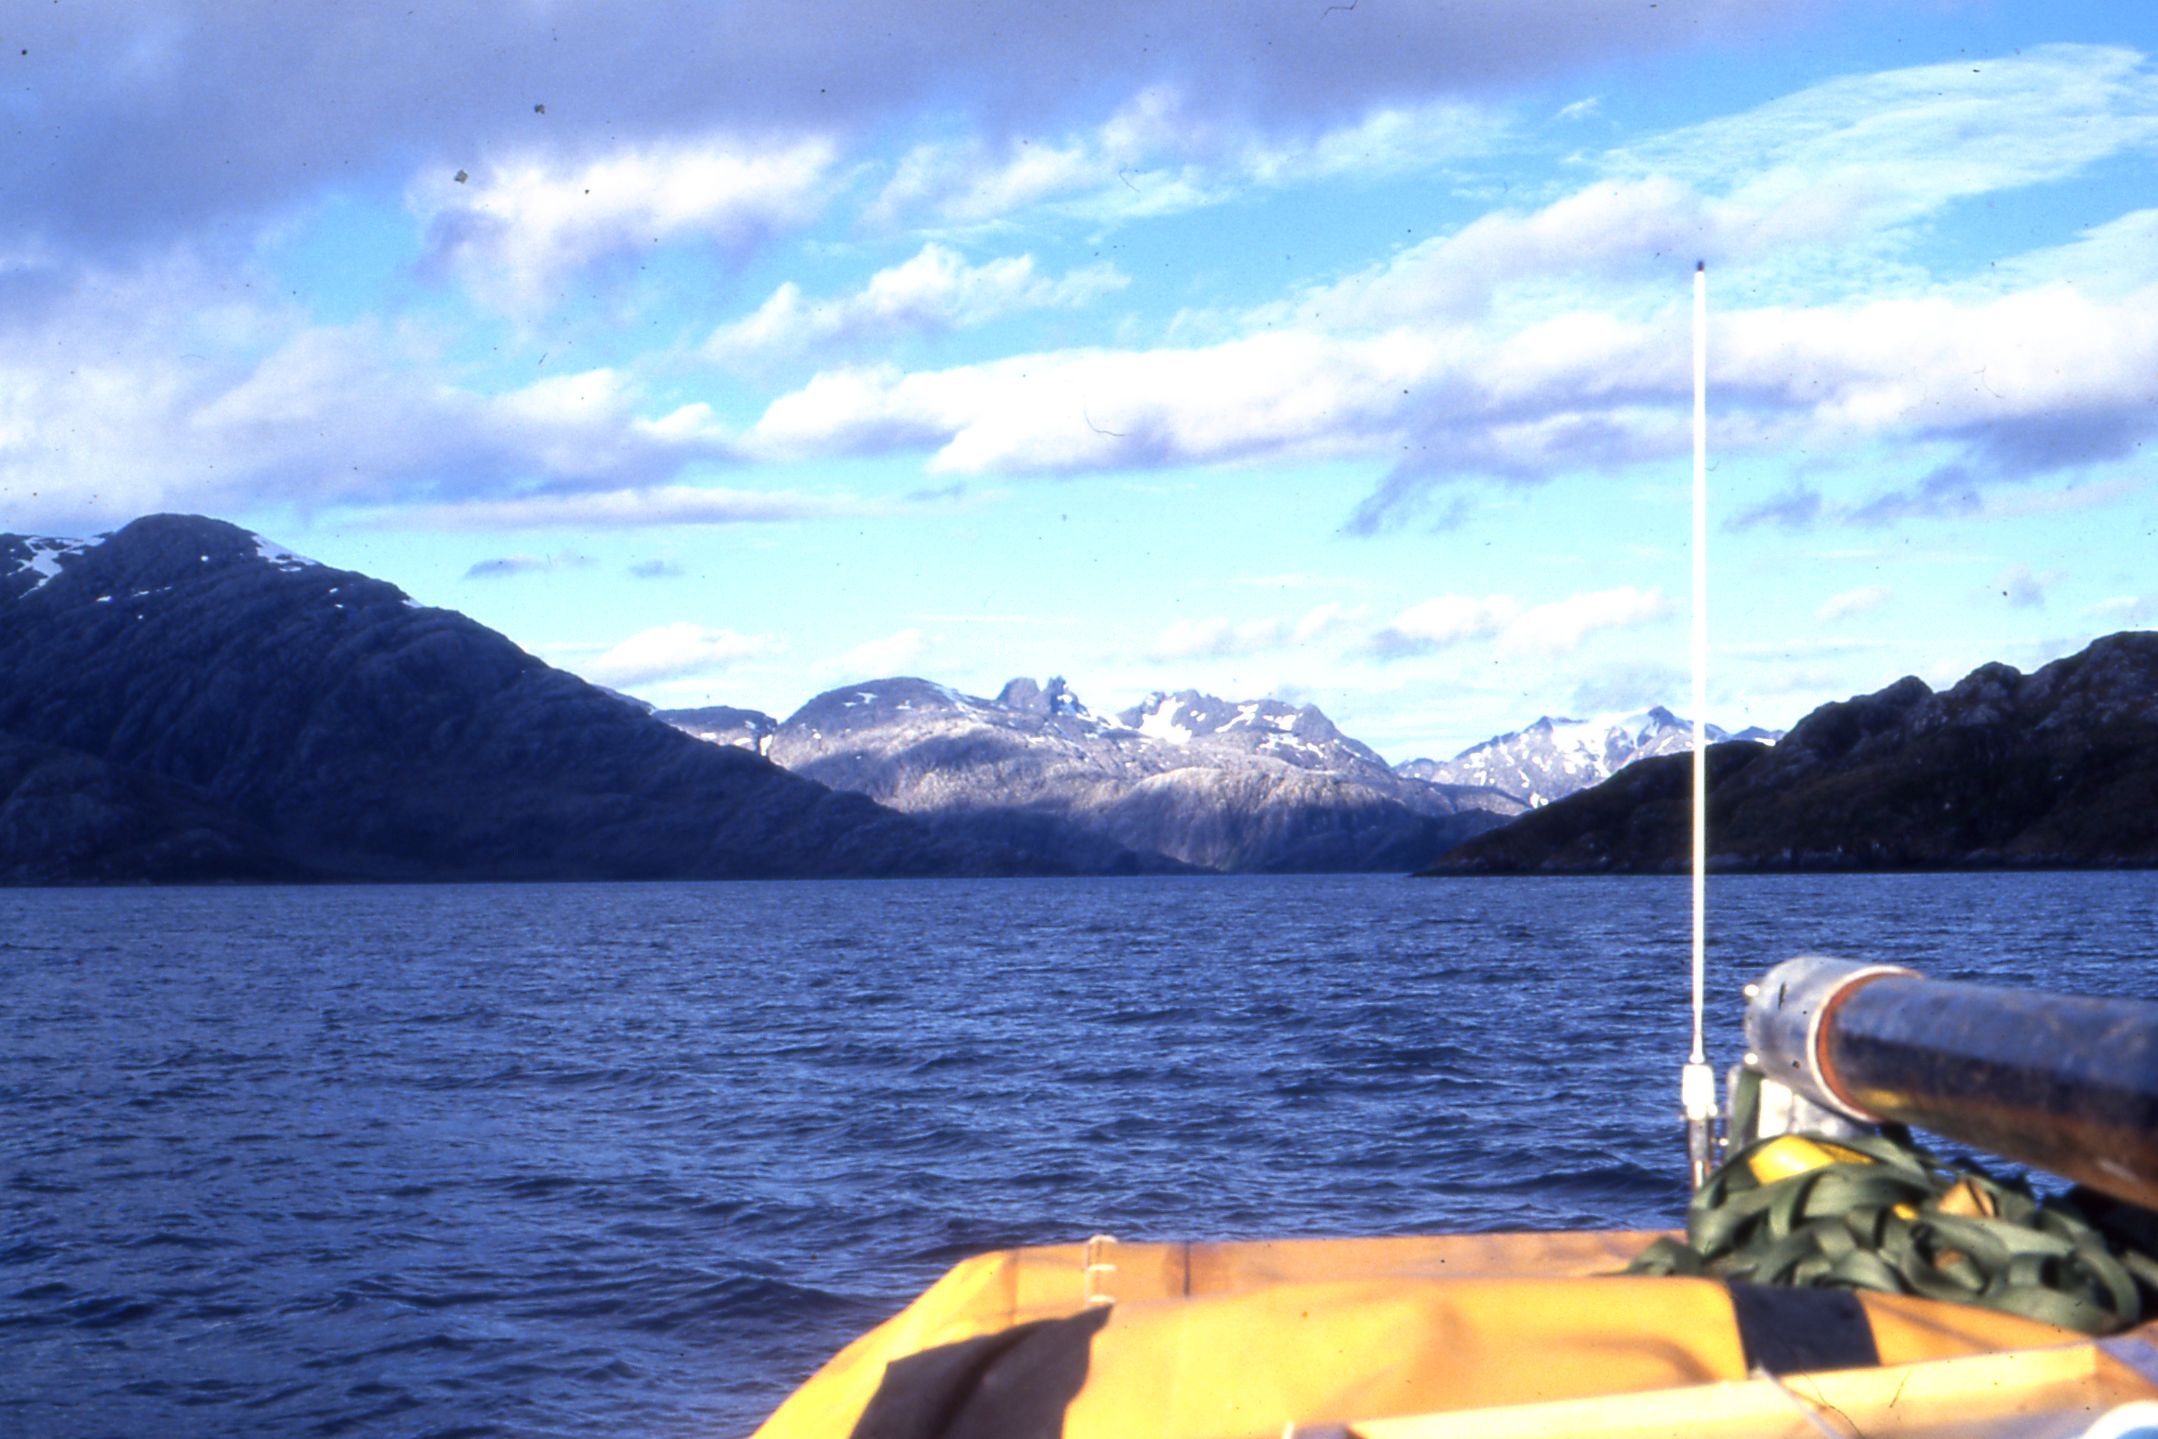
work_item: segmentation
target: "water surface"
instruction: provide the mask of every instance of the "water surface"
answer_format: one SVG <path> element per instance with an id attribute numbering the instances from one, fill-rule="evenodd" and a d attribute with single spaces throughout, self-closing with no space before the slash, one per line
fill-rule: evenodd
<path id="1" fill-rule="evenodd" d="M 0 900 L 0 1433 L 43 1435 L 742 1435 L 830 1352 L 969 1252 L 1108 1232 L 1128 1240 L 1669 1224 L 1683 1206 L 1675 1073 L 1688 1043 L 1684 880 L 1270 878 L 8 892 Z M 1909 963 L 1935 974 L 2147 996 L 2158 955 L 2158 874 L 1738 878 L 1714 880 L 1710 1031 L 1719 1064 L 1736 1056 L 1737 986 L 1773 961 L 1807 949 Z"/>

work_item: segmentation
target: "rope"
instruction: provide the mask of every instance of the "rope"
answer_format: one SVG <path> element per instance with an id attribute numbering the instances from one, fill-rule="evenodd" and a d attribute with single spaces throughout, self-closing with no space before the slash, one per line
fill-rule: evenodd
<path id="1" fill-rule="evenodd" d="M 1908 1294 L 1980 1305 L 2087 1333 L 2109 1333 L 2138 1323 L 2158 1296 L 2158 1261 L 2150 1256 L 2149 1215 L 2081 1192 L 2041 1202 L 2021 1181 L 1995 1178 L 1966 1160 L 1940 1161 L 1899 1132 L 1854 1139 L 1800 1140 L 1836 1157 L 1805 1171 L 1764 1181 L 1755 1173 L 1765 1152 L 1799 1137 L 1777 1136 L 1741 1148 L 1713 1173 L 1688 1207 L 1685 1242 L 1660 1238 L 1629 1265 L 1625 1273 L 1704 1276 L 1766 1284 L 1827 1286 Z"/>

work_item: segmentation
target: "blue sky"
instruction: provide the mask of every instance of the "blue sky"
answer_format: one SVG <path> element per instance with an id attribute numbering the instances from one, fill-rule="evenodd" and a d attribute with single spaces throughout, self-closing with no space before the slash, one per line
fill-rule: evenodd
<path id="1" fill-rule="evenodd" d="M 904 672 L 991 694 L 1009 676 L 1063 674 L 1097 710 L 1164 688 L 1311 701 L 1393 759 L 1445 754 L 1539 716 L 1684 703 L 1692 267 L 1704 258 L 1711 283 L 1712 720 L 1773 725 L 1912 672 L 1938 685 L 1994 658 L 2028 669 L 2110 631 L 2158 622 L 2151 450 L 2158 403 L 2158 8 L 2142 4 L 1465 2 L 959 5 L 956 1 L 406 7 L 64 1 L 0 15 L 0 530 L 85 535 L 158 510 L 216 514 L 480 619 L 549 661 L 662 704 L 735 703 L 784 714 L 826 687 Z"/>

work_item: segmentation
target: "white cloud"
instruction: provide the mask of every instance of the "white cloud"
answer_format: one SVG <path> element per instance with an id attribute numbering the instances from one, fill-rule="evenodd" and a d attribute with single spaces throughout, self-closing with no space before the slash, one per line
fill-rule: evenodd
<path id="1" fill-rule="evenodd" d="M 1700 196 L 1664 175 L 1598 181 L 1533 210 L 1494 210 L 1449 233 L 1417 243 L 1377 265 L 1251 311 L 1242 322 L 1251 325 L 1296 324 L 1343 332 L 1368 332 L 1400 325 L 1406 318 L 1458 322 L 1484 317 L 1497 293 L 1522 281 L 1563 279 L 1575 286 L 1597 275 L 1641 281 L 1679 272 L 1678 258 L 1698 252 L 1708 220 Z M 1637 295 L 1622 296 L 1630 310 L 1640 306 Z"/>
<path id="2" fill-rule="evenodd" d="M 1926 67 L 1830 83 L 1762 108 L 1603 158 L 1609 175 L 1533 209 L 1494 211 L 1361 271 L 1234 317 L 1185 317 L 1187 328 L 1228 327 L 1341 338 L 1387 333 L 1411 320 L 1444 330 L 1457 363 L 1398 405 L 1406 448 L 1382 426 L 1344 439 L 1396 458 L 1394 475 L 1359 517 L 1379 524 L 1427 485 L 1467 474 L 1531 480 L 1578 468 L 1608 469 L 1682 450 L 1687 357 L 1680 271 L 1693 254 L 1710 256 L 1712 290 L 1727 272 L 1751 295 L 1794 301 L 1716 309 L 1711 346 L 1717 448 L 1728 454 L 1770 444 L 1832 450 L 1874 439 L 1945 442 L 1967 466 L 1882 509 L 1811 504 L 1787 511 L 1798 523 L 1987 508 L 1985 484 L 2118 456 L 2152 430 L 2149 382 L 2158 342 L 2158 226 L 2133 217 L 2092 228 L 2075 247 L 2068 268 L 2009 264 L 1981 286 L 1879 263 L 1911 223 L 1969 196 L 2054 180 L 2105 158 L 2158 144 L 2158 83 L 2133 53 L 2068 47 L 1985 65 L 1975 90 L 1955 79 L 1970 66 Z"/>
<path id="3" fill-rule="evenodd" d="M 1711 339 L 1725 383 L 1739 391 L 1737 403 L 1777 418 L 1793 442 L 1831 452 L 1875 439 L 1933 448 L 1937 460 L 1918 480 L 1860 503 L 1829 501 L 1811 489 L 1792 490 L 1739 517 L 1737 524 L 1771 522 L 1802 526 L 1827 521 L 1879 524 L 1932 515 L 1995 517 L 2103 504 L 2136 491 L 2138 483 L 2114 475 L 2047 494 L 2005 498 L 1989 492 L 1995 485 L 2127 459 L 2158 430 L 2151 375 L 2158 370 L 2158 284 L 2110 303 L 2059 285 L 1973 301 L 1941 295 L 1854 305 L 1756 311 L 1734 318 Z"/>
<path id="4" fill-rule="evenodd" d="M 1084 266 L 1054 279 L 1039 272 L 1030 253 L 969 265 L 957 251 L 932 241 L 909 260 L 875 273 L 861 290 L 846 296 L 810 300 L 793 281 L 781 285 L 755 312 L 720 327 L 707 341 L 703 353 L 722 362 L 771 354 L 786 354 L 832 343 L 965 328 L 1028 309 L 1076 308 L 1128 284 L 1128 278 L 1108 263 Z"/>
<path id="5" fill-rule="evenodd" d="M 1234 123 L 1178 86 L 1147 86 L 1100 125 L 1057 134 L 1019 133 L 997 140 L 974 137 L 920 143 L 903 155 L 867 214 L 872 224 L 889 227 L 916 225 L 975 230 L 1027 210 L 1098 222 L 1164 215 L 1221 203 L 1259 189 L 1280 189 L 1340 176 L 1411 173 L 1493 150 L 1508 128 L 1497 110 L 1454 99 L 1375 104 L 1352 119 L 1319 126 Z"/>
<path id="6" fill-rule="evenodd" d="M 1625 586 L 1580 594 L 1526 609 L 1506 624 L 1497 637 L 1496 648 L 1502 653 L 1556 656 L 1576 652 L 1591 634 L 1610 629 L 1630 628 L 1666 619 L 1675 612 L 1673 604 L 1661 590 Z"/>
<path id="7" fill-rule="evenodd" d="M 708 674 L 772 652 L 777 646 L 769 637 L 743 635 L 730 630 L 708 628 L 686 621 L 649 628 L 634 634 L 578 668 L 587 679 L 615 687 L 681 679 Z"/>
<path id="8" fill-rule="evenodd" d="M 2117 296 L 2158 282 L 2158 209 L 2145 208 L 2084 229 L 2069 243 L 2026 252 L 1994 265 L 1982 280 L 1991 289 L 2024 289 L 2065 282 L 2090 295 Z"/>
<path id="9" fill-rule="evenodd" d="M 1264 621 L 1241 627 L 1221 617 L 1202 620 L 1178 620 L 1165 627 L 1157 636 L 1149 652 L 1153 658 L 1172 659 L 1246 654 L 1270 648 L 1276 643 L 1276 633 Z"/>
<path id="10" fill-rule="evenodd" d="M 1804 407 L 1828 425 L 1859 430 L 1944 431 L 2047 413 L 2071 414 L 2147 404 L 2158 349 L 2158 286 L 2108 305 L 2065 286 L 2047 286 L 1967 304 L 1942 296 L 1794 309 L 1770 308 L 1736 314 L 1712 339 L 1722 382 L 1756 397 Z"/>
<path id="11" fill-rule="evenodd" d="M 1687 352 L 1680 273 L 1692 253 L 1759 257 L 1741 272 L 1754 293 L 1792 247 L 1856 252 L 1955 199 L 2044 180 L 2153 141 L 2158 95 L 2137 57 L 2114 50 L 2050 49 L 1982 68 L 1975 90 L 1954 79 L 1959 67 L 1928 67 L 1830 83 L 1732 119 L 1734 145 L 1716 146 L 1717 126 L 1675 133 L 1605 160 L 1613 174 L 1534 209 L 1495 211 L 1358 274 L 1231 318 L 1219 344 L 1056 351 L 943 371 L 833 370 L 771 403 L 753 436 L 773 454 L 928 450 L 932 467 L 961 473 L 1052 472 L 1350 454 L 1389 461 L 1393 474 L 1356 517 L 1360 528 L 1387 523 L 1428 486 L 1466 476 L 1523 480 L 1623 466 L 1683 452 Z M 1718 309 L 1711 345 L 1719 452 L 1792 444 L 1832 451 L 1874 440 L 1944 446 L 1952 462 L 1913 490 L 1865 505 L 1787 506 L 1789 522 L 1877 521 L 1915 513 L 1989 513 L 2004 502 L 1981 491 L 2000 480 L 2117 458 L 2154 428 L 2148 376 L 2158 370 L 2158 258 L 2135 244 L 2147 226 L 2093 229 L 2108 286 L 2031 285 L 2005 290 L 1900 284 L 1850 300 Z M 1020 168 L 1045 184 L 1081 159 L 1204 143 L 1178 131 L 1180 100 L 1158 93 L 1129 108 L 1098 136 L 1047 148 Z"/>
<path id="12" fill-rule="evenodd" d="M 1666 619 L 1675 611 L 1662 590 L 1627 586 L 1578 594 L 1526 608 L 1510 595 L 1443 595 L 1423 601 L 1405 610 L 1372 638 L 1371 651 L 1382 659 L 1424 653 L 1478 641 L 1490 641 L 1494 652 L 1503 656 L 1559 656 L 1577 651 L 1590 635 L 1603 630 L 1629 628 Z"/>
<path id="13" fill-rule="evenodd" d="M 1445 595 L 1424 600 L 1399 614 L 1379 637 L 1381 652 L 1404 653 L 1452 647 L 1469 641 L 1490 638 L 1521 615 L 1521 606 L 1509 596 L 1497 595 L 1483 596 Z"/>
<path id="14" fill-rule="evenodd" d="M 551 377 L 489 398 L 492 422 L 508 435 L 519 436 L 542 471 L 551 479 L 597 483 L 650 471 L 638 458 L 651 450 L 722 459 L 733 451 L 729 439 L 704 404 L 683 405 L 656 417 L 639 414 L 640 387 L 617 370 L 603 368 Z"/>
<path id="15" fill-rule="evenodd" d="M 1792 295 L 1803 265 L 1847 263 L 1869 280 L 1923 223 L 1970 198 L 2081 173 L 2158 145 L 2158 83 L 2141 57 L 2120 49 L 2073 47 L 1835 81 L 1578 165 L 1595 178 L 1471 221 L 1336 281 L 1240 314 L 1199 316 L 1216 343 L 1056 350 L 916 374 L 885 366 L 826 370 L 769 405 L 750 438 L 760 457 L 924 451 L 933 469 L 970 475 L 1349 457 L 1391 469 L 1360 520 L 1379 524 L 1434 486 L 1467 478 L 1535 481 L 1683 452 L 1683 269 L 1695 252 L 1743 277 L 1747 294 Z M 268 305 L 234 305 L 199 275 L 161 295 L 146 269 L 129 287 L 74 284 L 56 319 L 0 323 L 0 499 L 14 515 L 67 494 L 72 514 L 98 519 L 165 507 L 240 509 L 266 498 L 393 507 L 418 503 L 425 523 L 724 523 L 849 511 L 849 501 L 684 483 L 691 465 L 740 459 L 745 448 L 706 408 L 660 411 L 627 370 L 597 369 L 490 396 L 450 377 L 445 345 L 385 326 L 326 327 Z M 1717 447 L 1722 455 L 1775 443 L 1821 452 L 1923 442 L 1946 462 L 1906 490 L 1865 505 L 1799 499 L 1793 522 L 2096 504 L 2133 490 L 2125 480 L 2004 499 L 1985 487 L 2055 469 L 2105 464 L 2158 431 L 2158 224 L 2146 210 L 2094 226 L 1984 283 L 1917 273 L 1907 262 L 1859 299 L 1817 288 L 1784 302 L 1718 311 L 1713 347 Z M 880 201 L 891 223 L 992 224 L 1015 212 L 1118 219 L 1341 174 L 1402 173 L 1489 151 L 1505 122 L 1422 83 L 1370 90 L 1350 83 L 1319 105 L 1255 106 L 1187 79 L 1130 73 L 1131 100 L 1097 125 L 1044 122 L 1070 106 L 1018 106 L 976 139 L 921 144 L 894 171 Z M 753 133 L 740 112 L 626 126 L 613 140 L 599 122 L 542 143 L 493 125 L 410 191 L 432 254 L 506 305 L 542 305 L 574 274 L 656 240 L 742 253 L 876 176 L 792 113 Z M 718 351 L 746 355 L 1077 303 L 1123 277 L 1103 266 L 1045 274 L 1029 254 L 973 262 L 931 243 L 851 294 L 782 289 L 714 337 Z M 1332 16 L 1308 63 L 1363 78 L 1400 60 Z M 1567 44 L 1626 28 L 1594 6 L 1558 5 Z M 1404 53 L 1483 22 L 1401 19 Z M 567 123 L 576 105 L 516 106 L 524 136 Z M 44 266 L 55 253 L 43 236 L 8 250 L 0 266 Z M 964 40 L 969 14 L 940 8 L 923 23 Z M 1065 37 L 1099 59 L 1121 51 L 1078 28 Z M 1148 18 L 1190 42 L 1212 22 Z M 1267 70 L 1280 87 L 1318 84 L 1301 66 Z"/>
<path id="16" fill-rule="evenodd" d="M 1304 134 L 1355 126 L 1374 105 L 1410 109 L 1437 95 L 1487 95 L 1509 83 L 1678 47 L 1755 39 L 1809 14 L 1803 0 L 1696 0 L 1674 24 L 1671 8 L 1614 6 L 1603 0 L 1514 0 L 1507 5 L 1425 4 L 1329 15 L 1272 0 L 1225 0 L 1205 5 L 1003 6 L 990 22 L 966 0 L 912 0 L 899 16 L 850 0 L 731 0 L 723 6 L 654 0 L 629 15 L 609 5 L 408 6 L 387 17 L 367 7 L 274 4 L 269 0 L 139 0 L 126 6 L 20 5 L 9 11 L 10 103 L 28 103 L 40 120 L 10 133 L 10 228 L 75 243 L 156 247 L 221 219 L 275 213 L 328 178 L 356 182 L 423 155 L 448 175 L 547 144 L 569 155 L 652 151 L 709 132 L 786 136 L 813 127 L 848 135 L 903 133 L 926 110 L 975 116 L 1008 132 L 1047 133 L 1103 95 L 1181 86 L 1193 127 Z"/>
<path id="17" fill-rule="evenodd" d="M 680 484 L 641 488 L 562 494 L 531 494 L 500 498 L 479 498 L 452 503 L 405 505 L 379 516 L 381 523 L 427 529 L 530 529 L 560 527 L 622 527 L 770 523 L 879 512 L 885 509 L 843 496 L 822 496 L 790 491 L 758 491 Z"/>
<path id="18" fill-rule="evenodd" d="M 932 641 L 922 630 L 910 627 L 865 643 L 815 666 L 817 672 L 843 680 L 885 678 L 906 673 L 928 650 Z"/>
<path id="19" fill-rule="evenodd" d="M 2112 155 L 2158 145 L 2158 84 L 2138 53 L 2118 47 L 2049 44 L 2012 55 L 1977 58 L 1834 79 L 1736 115 L 1668 133 L 1609 157 L 1616 172 L 1667 177 L 1722 193 L 1730 208 L 1724 239 L 1751 251 L 1814 242 L 1840 243 L 1935 211 L 1953 200 L 2061 179 Z"/>
<path id="20" fill-rule="evenodd" d="M 1245 656 L 1310 644 L 1358 624 L 1369 612 L 1363 607 L 1327 601 L 1298 616 L 1235 622 L 1220 618 L 1177 621 L 1162 629 L 1148 652 L 1155 659 L 1222 658 Z"/>
<path id="21" fill-rule="evenodd" d="M 1873 611 L 1890 599 L 1893 592 L 1888 587 L 1875 585 L 1856 588 L 1833 595 L 1816 610 L 1816 620 L 1822 623 L 1831 624 Z"/>
<path id="22" fill-rule="evenodd" d="M 648 250 L 655 244 L 691 238 L 739 256 L 776 231 L 798 228 L 818 213 L 830 188 L 837 148 L 818 136 L 779 141 L 764 137 L 718 135 L 695 139 L 617 146 L 596 158 L 568 163 L 536 149 L 475 166 L 465 180 L 433 173 L 415 185 L 408 201 L 426 225 L 430 257 L 454 267 L 475 294 L 516 311 L 532 311 L 557 298 L 565 281 L 580 268 L 605 257 Z"/>
<path id="23" fill-rule="evenodd" d="M 178 250 L 152 264 L 75 271 L 36 303 L 0 306 L 0 511 L 12 522 L 89 531 L 160 509 L 226 514 L 254 510 L 442 503 L 531 492 L 645 488 L 673 483 L 691 466 L 730 462 L 735 448 L 705 407 L 656 405 L 634 375 L 606 368 L 546 377 L 507 393 L 477 388 L 455 354 L 457 340 L 425 325 L 373 319 L 323 325 L 296 305 L 254 297 L 272 289 L 256 271 L 224 269 L 189 251 Z"/>
<path id="24" fill-rule="evenodd" d="M 1729 266 L 1757 296 L 1875 295 L 1929 278 L 1898 263 L 1897 240 L 1906 227 L 1966 198 L 2059 180 L 2115 155 L 2158 149 L 2158 80 L 2131 50 L 2056 45 L 1982 64 L 1916 67 L 1828 82 L 1748 111 L 1677 131 L 1589 160 L 1602 176 L 1535 209 L 1498 209 L 1367 269 L 1254 313 L 1253 319 L 1358 331 L 1398 324 L 1406 314 L 1456 318 L 1480 314 L 1513 286 L 1532 285 L 1558 300 L 1639 316 L 1644 292 L 1612 289 L 1616 281 L 1659 285 L 1675 266 L 1703 256 L 1714 276 Z M 2127 278 L 2158 279 L 2146 224 L 2095 226 L 2072 256 L 2076 272 L 2121 290 Z M 2002 271 L 2006 283 L 2027 287 L 2060 279 L 2059 267 Z"/>
<path id="25" fill-rule="evenodd" d="M 1260 331 L 1205 346 L 1050 351 L 937 371 L 830 369 L 770 405 L 747 441 L 773 455 L 926 450 L 933 469 L 969 474 L 1047 472 L 1348 455 L 1391 459 L 1395 478 L 1366 511 L 1375 523 L 1427 484 L 1471 475 L 1533 481 L 1577 470 L 1605 471 L 1684 452 L 1688 350 L 1676 276 L 1651 308 L 1620 287 L 1621 310 L 1582 306 L 1540 315 L 1434 313 L 1482 304 L 1488 276 L 1449 299 L 1444 275 L 1387 272 L 1251 318 Z M 1933 295 L 1719 312 L 1711 328 L 1712 382 L 1719 454 L 1790 444 L 1834 452 L 1872 440 L 1941 446 L 1959 461 L 1912 492 L 1865 506 L 1783 505 L 1786 522 L 1877 521 L 1901 514 L 1983 512 L 1988 484 L 2122 457 L 2158 426 L 2149 377 L 2158 371 L 2158 284 L 2111 299 L 2060 286 L 1992 295 Z M 1549 264 L 1582 245 L 1562 206 L 1503 228 L 1502 251 L 1545 233 Z M 1431 318 L 1417 329 L 1365 327 L 1419 313 Z M 2111 488 L 2042 503 L 2098 503 L 2122 490 Z"/>
<path id="26" fill-rule="evenodd" d="M 1019 357 L 944 370 L 907 373 L 892 367 L 831 370 L 773 402 L 754 427 L 750 440 L 766 452 L 784 456 L 931 446 L 931 469 L 950 473 L 1049 472 L 1331 453 L 1369 447 L 1373 425 L 1388 430 L 1401 394 L 1443 362 L 1440 337 L 1404 334 L 1354 341 L 1266 333 L 1212 347 L 1142 351 L 1077 350 Z"/>
<path id="27" fill-rule="evenodd" d="M 1018 138 L 999 148 L 977 137 L 954 143 L 933 142 L 917 146 L 901 158 L 890 181 L 868 211 L 872 224 L 894 228 L 920 217 L 945 226 L 967 228 L 1083 190 L 1098 191 L 1105 179 L 1113 179 L 1119 169 L 1114 161 L 1094 154 L 1082 139 L 1059 144 Z M 1179 209 L 1199 202 L 1198 198 L 1180 195 Z M 1140 212 L 1136 202 L 1126 207 L 1127 215 Z"/>
<path id="28" fill-rule="evenodd" d="M 2124 595 L 2109 597 L 2090 606 L 2087 613 L 2101 617 L 2108 623 L 2125 625 L 2132 628 L 2145 627 L 2158 615 L 2158 602 L 2147 596 Z"/>
<path id="29" fill-rule="evenodd" d="M 418 328 L 370 321 L 327 327 L 276 305 L 235 303 L 208 273 L 177 263 L 94 277 L 51 305 L 16 318 L 0 313 L 0 507 L 14 520 L 92 528 L 159 509 L 227 513 L 266 506 L 387 505 L 509 494 L 532 488 L 639 487 L 670 482 L 692 463 L 728 460 L 733 448 L 705 413 L 650 414 L 637 384 L 609 370 L 559 378 L 507 394 L 490 394 L 451 382 L 440 342 Z"/>

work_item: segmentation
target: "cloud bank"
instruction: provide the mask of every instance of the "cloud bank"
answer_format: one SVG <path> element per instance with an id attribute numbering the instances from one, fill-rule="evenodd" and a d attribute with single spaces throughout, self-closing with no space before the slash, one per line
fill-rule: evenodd
<path id="1" fill-rule="evenodd" d="M 585 160 L 725 135 L 785 148 L 810 136 L 857 136 L 930 105 L 968 117 L 987 136 L 1055 131 L 1095 106 L 1105 89 L 1204 96 L 1206 117 L 1242 128 L 1305 130 L 1435 94 L 1470 93 L 1607 59 L 1762 33 L 1807 10 L 1795 0 L 1669 0 L 1661 7 L 1619 8 L 1591 0 L 1523 0 L 1505 7 L 1444 0 L 1372 14 L 1242 0 L 1190 7 L 1120 1 L 1008 7 L 987 24 L 979 7 L 956 0 L 919 0 L 900 15 L 860 0 L 738 0 L 721 7 L 664 0 L 630 10 L 613 6 L 294 6 L 267 0 L 146 0 L 122 7 L 24 6 L 9 26 L 10 83 L 32 96 L 34 121 L 12 127 L 10 164 L 0 171 L 0 208 L 20 231 L 75 249 L 150 246 L 220 216 L 265 214 L 322 183 L 394 170 L 446 175 L 544 146 Z"/>

